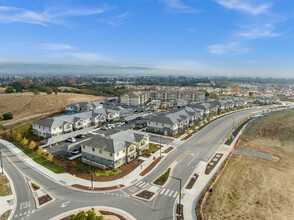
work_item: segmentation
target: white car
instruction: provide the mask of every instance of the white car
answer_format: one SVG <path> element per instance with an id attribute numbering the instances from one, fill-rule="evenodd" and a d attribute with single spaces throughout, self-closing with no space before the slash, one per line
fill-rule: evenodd
<path id="1" fill-rule="evenodd" d="M 69 142 L 75 142 L 77 140 L 75 138 L 71 137 L 72 138 L 67 138 L 66 141 Z"/>

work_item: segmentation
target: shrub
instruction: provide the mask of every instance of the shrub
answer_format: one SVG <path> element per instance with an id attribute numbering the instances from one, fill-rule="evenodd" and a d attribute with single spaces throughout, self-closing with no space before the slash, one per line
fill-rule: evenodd
<path id="1" fill-rule="evenodd" d="M 114 176 L 116 174 L 114 172 L 110 171 L 108 172 L 108 176 Z"/>
<path id="2" fill-rule="evenodd" d="M 6 88 L 5 93 L 14 93 L 14 88 L 10 86 Z"/>
<path id="3" fill-rule="evenodd" d="M 104 220 L 104 217 L 102 215 L 98 216 L 96 214 L 94 210 L 92 209 L 86 212 L 84 211 L 80 211 L 79 213 L 73 215 L 68 219 L 71 220 L 87 220 L 85 219 L 94 220 Z"/>
<path id="4" fill-rule="evenodd" d="M 8 113 L 4 113 L 2 117 L 3 117 L 3 120 L 8 120 L 13 119 L 13 114 L 9 112 Z"/>
<path id="5" fill-rule="evenodd" d="M 169 176 L 170 172 L 171 169 L 169 167 L 168 170 L 157 179 L 154 181 L 155 184 L 163 186 L 161 185 L 165 185 L 164 184 L 167 180 Z"/>
<path id="6" fill-rule="evenodd" d="M 192 130 L 195 130 L 196 128 L 195 124 L 193 125 L 192 126 Z"/>

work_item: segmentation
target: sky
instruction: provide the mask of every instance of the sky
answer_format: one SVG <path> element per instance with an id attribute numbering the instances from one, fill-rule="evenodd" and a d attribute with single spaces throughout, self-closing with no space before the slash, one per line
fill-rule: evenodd
<path id="1" fill-rule="evenodd" d="M 77 73 L 81 72 L 98 73 L 139 73 L 203 75 L 278 77 L 289 77 L 294 78 L 294 29 L 294 0 L 288 0 L 61 0 L 0 0 L 0 73 L 11 72 L 56 72 Z"/>

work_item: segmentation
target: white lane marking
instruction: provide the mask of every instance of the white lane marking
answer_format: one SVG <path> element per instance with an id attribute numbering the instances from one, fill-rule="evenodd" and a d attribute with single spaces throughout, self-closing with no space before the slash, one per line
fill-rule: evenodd
<path id="1" fill-rule="evenodd" d="M 143 185 L 142 188 L 144 188 L 150 184 L 148 183 L 147 183 Z"/>
<path id="2" fill-rule="evenodd" d="M 64 208 L 66 207 L 69 202 L 70 204 L 70 201 L 69 201 L 62 203 L 63 204 L 59 207 Z"/>
<path id="3" fill-rule="evenodd" d="M 142 183 L 138 185 L 138 187 L 142 187 L 145 183 L 146 182 L 142 182 Z"/>
<path id="4" fill-rule="evenodd" d="M 168 194 L 170 190 L 168 188 L 164 195 L 167 195 Z"/>
<path id="5" fill-rule="evenodd" d="M 177 190 L 173 196 L 174 199 L 178 194 Z"/>
<path id="6" fill-rule="evenodd" d="M 159 193 L 162 194 L 163 194 L 166 189 L 164 189 Z"/>
<path id="7" fill-rule="evenodd" d="M 172 189 L 168 196 L 170 197 L 174 192 Z"/>
<path id="8" fill-rule="evenodd" d="M 193 156 L 193 158 L 187 165 L 189 166 L 194 159 L 200 154 L 198 152 L 194 158 Z"/>

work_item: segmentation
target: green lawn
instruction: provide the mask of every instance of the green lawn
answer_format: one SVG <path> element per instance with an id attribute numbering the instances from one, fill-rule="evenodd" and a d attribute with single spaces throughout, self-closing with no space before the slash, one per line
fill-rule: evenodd
<path id="1" fill-rule="evenodd" d="M 29 125 L 25 125 L 20 127 L 16 129 L 13 130 L 16 131 L 16 132 L 21 134 L 23 138 L 24 137 L 25 137 L 30 134 L 29 131 L 29 130 L 31 126 L 31 124 L 27 124 Z"/>
<path id="2" fill-rule="evenodd" d="M 160 146 L 159 148 L 157 144 L 149 143 L 149 151 L 150 149 L 151 153 L 155 153 L 156 151 L 160 149 Z"/>
<path id="3" fill-rule="evenodd" d="M 109 170 L 97 171 L 95 172 L 95 176 L 99 176 L 104 177 L 113 176 L 118 174 L 122 172 L 121 171 L 120 169 L 112 169 L 114 170 Z"/>

